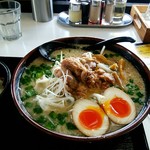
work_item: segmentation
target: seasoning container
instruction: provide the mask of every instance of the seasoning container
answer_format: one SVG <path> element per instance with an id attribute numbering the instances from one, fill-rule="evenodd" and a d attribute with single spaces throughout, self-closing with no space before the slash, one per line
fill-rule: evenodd
<path id="1" fill-rule="evenodd" d="M 47 22 L 53 19 L 53 1 L 51 0 L 31 0 L 32 11 L 33 19 L 38 22 Z"/>
<path id="2" fill-rule="evenodd" d="M 81 2 L 79 2 L 75 0 L 71 0 L 69 6 L 69 23 L 74 24 L 81 24 L 82 22 L 82 13 L 81 6 Z"/>
<path id="3" fill-rule="evenodd" d="M 89 17 L 90 3 L 89 1 L 82 1 L 81 3 L 82 17 L 82 24 L 88 24 Z"/>
<path id="4" fill-rule="evenodd" d="M 99 23 L 101 26 L 102 22 L 104 16 L 105 6 L 105 1 L 103 0 L 101 1 L 100 12 L 100 16 Z"/>
<path id="5" fill-rule="evenodd" d="M 106 22 L 110 24 L 112 21 L 113 14 L 114 0 L 108 0 L 106 1 L 105 10 L 105 17 L 104 15 L 105 19 L 105 23 Z"/>
<path id="6" fill-rule="evenodd" d="M 100 10 L 100 6 L 101 0 L 92 0 L 90 6 L 89 22 L 89 23 L 96 24 L 99 22 Z"/>

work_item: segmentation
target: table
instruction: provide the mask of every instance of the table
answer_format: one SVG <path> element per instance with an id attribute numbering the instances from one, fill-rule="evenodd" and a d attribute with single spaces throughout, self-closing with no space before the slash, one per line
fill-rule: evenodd
<path id="1" fill-rule="evenodd" d="M 130 36 L 136 40 L 136 44 L 142 42 L 135 29 L 132 25 L 126 27 L 120 28 L 109 28 L 111 29 L 105 28 L 78 28 L 62 26 L 62 25 L 57 23 L 57 15 L 54 15 L 54 19 L 49 22 L 43 22 L 45 23 L 39 22 L 35 22 L 32 18 L 32 14 L 30 13 L 22 13 L 21 20 L 22 33 L 22 37 L 19 39 L 15 41 L 4 41 L 0 36 L 0 45 L 1 47 L 0 52 L 0 56 L 24 57 L 27 53 L 36 47 L 44 43 L 57 38 L 67 37 L 74 36 L 87 36 L 96 37 L 104 39 L 108 39 L 113 37 L 124 36 Z"/>
<path id="2" fill-rule="evenodd" d="M 88 28 L 68 27 L 64 26 L 58 23 L 57 22 L 57 14 L 55 14 L 53 20 L 52 20 L 48 22 L 37 22 L 33 20 L 32 15 L 31 13 L 22 13 L 21 20 L 22 33 L 22 37 L 20 39 L 13 41 L 4 41 L 1 36 L 0 39 L 0 56 L 3 57 L 23 57 L 29 52 L 36 47 L 37 47 L 42 44 L 54 39 L 73 36 L 73 37 L 80 36 L 86 36 L 95 37 L 103 39 L 107 39 L 115 37 L 124 36 L 130 36 L 136 40 L 135 44 L 140 43 L 142 42 L 140 38 L 133 25 L 132 24 L 128 26 L 120 28 Z M 150 148 L 150 127 L 149 129 L 150 123 L 150 117 L 148 117 L 143 121 L 143 125 L 146 135 L 149 146 Z M 128 43 L 128 48 L 135 52 L 136 53 L 135 45 L 130 43 L 122 42 L 124 43 L 119 43 L 125 47 Z"/>

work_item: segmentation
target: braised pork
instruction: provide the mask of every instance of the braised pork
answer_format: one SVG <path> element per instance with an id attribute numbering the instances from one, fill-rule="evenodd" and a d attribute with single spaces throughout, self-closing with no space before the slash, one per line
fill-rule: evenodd
<path id="1" fill-rule="evenodd" d="M 92 89 L 94 89 L 96 88 L 100 90 L 103 90 L 109 87 L 114 84 L 115 84 L 115 80 L 114 77 L 111 72 L 107 72 L 104 69 L 97 67 L 98 62 L 99 63 L 95 58 L 96 57 L 90 58 L 86 57 L 82 56 L 84 57 L 69 57 L 62 60 L 61 64 L 61 68 L 55 70 L 55 76 L 59 77 L 62 76 L 62 70 L 66 75 L 66 73 L 68 74 L 67 79 L 67 90 L 74 95 L 76 95 L 75 97 L 79 98 L 82 97 L 86 97 L 87 93 Z"/>

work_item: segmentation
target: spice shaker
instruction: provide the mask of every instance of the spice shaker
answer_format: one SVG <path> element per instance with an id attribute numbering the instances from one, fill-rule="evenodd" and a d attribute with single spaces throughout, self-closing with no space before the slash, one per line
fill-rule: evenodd
<path id="1" fill-rule="evenodd" d="M 114 0 L 108 0 L 106 1 L 105 10 L 105 20 L 107 23 L 111 23 L 112 22 L 113 10 L 114 4 Z"/>
<path id="2" fill-rule="evenodd" d="M 97 24 L 99 20 L 100 12 L 100 6 L 101 0 L 92 0 L 90 6 L 89 22 L 93 24 Z"/>
<path id="3" fill-rule="evenodd" d="M 75 0 L 71 0 L 69 6 L 69 23 L 74 24 L 81 24 L 82 20 L 82 13 L 81 6 L 81 2 L 79 2 Z"/>

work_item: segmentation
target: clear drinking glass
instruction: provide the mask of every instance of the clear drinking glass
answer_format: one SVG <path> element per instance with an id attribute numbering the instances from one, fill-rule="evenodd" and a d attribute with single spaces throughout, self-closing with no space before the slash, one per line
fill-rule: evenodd
<path id="1" fill-rule="evenodd" d="M 123 17 L 124 17 L 126 6 L 127 0 L 114 0 L 114 4 L 113 15 L 113 23 L 116 24 L 121 24 L 122 22 Z"/>
<path id="2" fill-rule="evenodd" d="M 22 36 L 21 27 L 21 22 L 20 24 L 21 18 L 21 7 L 19 2 L 15 1 L 0 1 L 0 33 L 2 36 L 4 40 L 9 40 L 7 41 L 15 40 Z"/>

